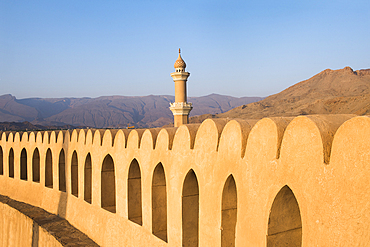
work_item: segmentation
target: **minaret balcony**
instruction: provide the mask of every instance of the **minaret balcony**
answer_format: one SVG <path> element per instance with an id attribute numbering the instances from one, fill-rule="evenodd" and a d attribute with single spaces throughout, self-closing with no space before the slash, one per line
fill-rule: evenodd
<path id="1" fill-rule="evenodd" d="M 173 72 L 172 74 L 171 72 L 171 77 L 172 77 L 174 81 L 186 81 L 190 75 L 190 73 L 188 72 Z"/>
<path id="2" fill-rule="evenodd" d="M 191 111 L 193 107 L 192 108 L 192 103 L 184 102 L 173 102 L 175 103 L 170 103 L 170 109 L 173 113 L 173 115 L 188 115 L 190 111 Z"/>

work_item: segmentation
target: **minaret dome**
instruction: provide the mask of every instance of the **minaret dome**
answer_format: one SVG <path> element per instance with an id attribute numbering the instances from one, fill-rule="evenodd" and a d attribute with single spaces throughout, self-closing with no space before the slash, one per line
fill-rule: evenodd
<path id="1" fill-rule="evenodd" d="M 181 55 L 181 51 L 179 47 L 179 54 L 177 60 L 175 62 L 174 67 L 176 70 L 176 72 L 184 72 L 186 67 L 186 63 L 185 62 L 182 58 Z"/>

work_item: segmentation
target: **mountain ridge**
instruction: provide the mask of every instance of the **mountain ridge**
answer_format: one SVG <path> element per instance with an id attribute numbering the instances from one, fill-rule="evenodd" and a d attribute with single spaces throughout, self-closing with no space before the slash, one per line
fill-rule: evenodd
<path id="1" fill-rule="evenodd" d="M 260 119 L 264 117 L 280 117 L 278 116 L 292 117 L 300 115 L 325 114 L 352 114 L 363 115 L 370 114 L 370 69 L 354 70 L 350 67 L 336 70 L 326 69 L 308 79 L 297 83 L 276 94 L 267 97 L 260 101 L 239 106 L 227 112 L 214 115 L 204 115 L 190 118 L 190 122 L 200 122 L 207 118 L 231 118 L 254 119 Z"/>
<path id="2" fill-rule="evenodd" d="M 123 128 L 130 124 L 140 128 L 155 127 L 159 127 L 169 124 L 174 121 L 172 113 L 169 109 L 169 103 L 174 101 L 174 96 L 168 95 L 126 96 L 115 95 L 111 96 L 102 96 L 94 98 L 85 97 L 81 98 L 33 98 L 17 99 L 14 95 L 7 94 L 0 96 L 0 122 L 22 122 L 26 121 L 36 125 L 51 126 L 63 126 L 67 125 L 80 126 L 85 126 L 95 128 Z M 190 115 L 200 115 L 206 113 L 221 113 L 240 105 L 261 100 L 263 97 L 235 97 L 216 94 L 210 94 L 210 95 L 198 97 L 189 97 L 188 100 L 193 103 L 194 108 Z"/>

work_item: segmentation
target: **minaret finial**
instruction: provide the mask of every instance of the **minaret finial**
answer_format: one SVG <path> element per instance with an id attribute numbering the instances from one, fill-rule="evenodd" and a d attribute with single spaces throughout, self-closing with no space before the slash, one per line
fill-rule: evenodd
<path id="1" fill-rule="evenodd" d="M 179 47 L 179 55 L 181 53 L 181 49 Z"/>

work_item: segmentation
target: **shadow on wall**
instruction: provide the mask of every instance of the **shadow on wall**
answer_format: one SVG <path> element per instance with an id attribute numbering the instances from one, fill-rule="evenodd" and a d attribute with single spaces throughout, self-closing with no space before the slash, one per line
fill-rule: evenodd
<path id="1" fill-rule="evenodd" d="M 141 170 L 138 162 L 135 158 L 131 163 L 129 170 L 127 184 L 128 182 L 128 218 L 133 222 L 139 225 L 142 225 L 142 206 L 141 183 Z"/>
<path id="2" fill-rule="evenodd" d="M 35 182 L 40 183 L 40 156 L 38 148 L 35 148 L 34 153 L 33 151 L 32 164 L 32 181 Z"/>
<path id="3" fill-rule="evenodd" d="M 39 225 L 35 222 L 33 222 L 32 231 L 32 247 L 39 247 Z"/>
<path id="4" fill-rule="evenodd" d="M 299 206 L 296 198 L 292 191 L 288 186 L 284 186 L 279 192 L 275 198 L 271 210 L 268 225 L 267 247 L 281 246 L 300 247 L 302 244 L 302 224 Z"/>
<path id="5" fill-rule="evenodd" d="M 30 246 L 34 247 L 49 246 L 85 246 L 98 247 L 98 245 L 86 235 L 73 226 L 65 219 L 54 214 L 49 213 L 43 209 L 23 202 L 16 201 L 0 194 L 1 213 L 0 214 L 2 217 L 0 222 L 5 222 L 5 224 L 0 223 L 0 246 Z M 64 217 L 66 211 L 67 197 L 66 193 L 61 193 L 59 214 Z M 3 208 L 3 204 L 9 205 Z M 32 219 L 32 227 L 30 225 Z M 2 226 L 6 226 L 3 230 Z M 9 217 L 11 218 L 9 222 Z"/>
<path id="6" fill-rule="evenodd" d="M 160 162 L 156 167 L 153 173 L 152 186 L 152 233 L 159 238 L 166 242 L 167 242 L 167 201 L 166 180 L 163 166 Z"/>
<path id="7" fill-rule="evenodd" d="M 57 211 L 58 216 L 63 217 L 61 218 L 65 218 L 66 217 L 67 207 L 68 198 L 66 193 L 65 192 L 61 192 L 60 195 L 58 206 L 58 213 Z"/>
<path id="8" fill-rule="evenodd" d="M 104 158 L 103 162 L 101 174 L 101 207 L 106 210 L 110 212 L 115 213 L 116 211 L 116 199 L 115 178 L 115 173 L 114 162 L 111 156 L 109 154 Z"/>
<path id="9" fill-rule="evenodd" d="M 59 190 L 63 192 L 66 192 L 66 186 L 65 163 L 65 153 L 63 148 L 62 148 L 59 155 L 59 166 L 58 164 L 59 172 Z"/>
<path id="10" fill-rule="evenodd" d="M 191 169 L 186 176 L 183 184 L 182 199 L 182 237 L 183 241 L 182 246 L 185 247 L 190 247 L 199 246 L 199 189 L 197 177 L 194 171 Z"/>

